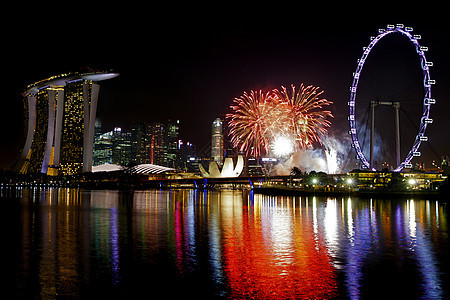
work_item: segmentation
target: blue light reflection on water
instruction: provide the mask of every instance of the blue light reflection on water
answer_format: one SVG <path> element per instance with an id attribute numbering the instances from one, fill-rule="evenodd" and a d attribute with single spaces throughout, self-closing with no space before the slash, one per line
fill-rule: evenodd
<path id="1" fill-rule="evenodd" d="M 412 200 L 410 200 L 407 206 L 410 219 L 410 235 L 411 241 L 408 243 L 411 245 L 409 250 L 415 253 L 416 259 L 418 264 L 421 277 L 423 281 L 421 284 L 424 298 L 431 299 L 443 299 L 443 292 L 442 288 L 443 282 L 441 281 L 436 259 L 431 246 L 432 244 L 424 231 L 424 222 L 418 219 L 417 215 L 415 213 L 415 207 L 416 203 Z M 430 223 L 430 201 L 426 201 L 426 218 Z M 440 227 L 437 223 L 433 224 L 437 227 Z"/>
<path id="2" fill-rule="evenodd" d="M 448 288 L 444 283 L 448 278 L 448 231 L 446 206 L 437 201 L 417 200 L 389 200 L 338 198 L 264 196 L 240 191 L 199 191 L 195 190 L 169 191 L 154 190 L 129 192 L 56 189 L 40 190 L 22 190 L 17 196 L 1 192 L 3 203 L 19 202 L 18 215 L 2 213 L 3 221 L 18 224 L 14 231 L 18 237 L 13 249 L 20 249 L 16 262 L 9 272 L 15 273 L 15 293 L 19 296 L 36 296 L 40 297 L 108 294 L 123 296 L 137 295 L 150 289 L 152 293 L 164 292 L 170 295 L 202 294 L 206 296 L 237 297 L 336 297 L 356 299 L 383 296 L 383 288 L 400 296 L 436 299 L 448 297 Z"/>
<path id="3" fill-rule="evenodd" d="M 116 207 L 112 207 L 110 210 L 110 218 L 111 222 L 110 227 L 110 240 L 111 256 L 110 254 L 111 260 L 111 266 L 112 270 L 111 270 L 113 282 L 115 286 L 120 280 L 120 276 L 119 269 L 120 271 L 119 242 L 118 219 L 118 212 Z"/>
<path id="4" fill-rule="evenodd" d="M 374 239 L 376 235 L 376 223 L 373 227 L 375 221 L 372 220 L 371 207 L 365 207 L 357 211 L 358 214 L 355 218 L 355 222 L 351 231 L 348 235 L 349 237 L 349 244 L 346 251 L 347 255 L 347 262 L 344 268 L 345 275 L 350 298 L 354 299 L 359 297 L 364 275 L 362 269 L 365 261 L 372 255 L 374 243 L 376 243 L 376 238 Z"/>

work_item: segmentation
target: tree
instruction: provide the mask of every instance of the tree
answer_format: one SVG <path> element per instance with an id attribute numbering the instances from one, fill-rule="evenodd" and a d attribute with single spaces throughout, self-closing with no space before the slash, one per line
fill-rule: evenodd
<path id="1" fill-rule="evenodd" d="M 294 166 L 291 170 L 291 172 L 290 172 L 292 176 L 297 177 L 301 175 L 302 175 L 302 174 L 301 170 L 297 167 Z"/>

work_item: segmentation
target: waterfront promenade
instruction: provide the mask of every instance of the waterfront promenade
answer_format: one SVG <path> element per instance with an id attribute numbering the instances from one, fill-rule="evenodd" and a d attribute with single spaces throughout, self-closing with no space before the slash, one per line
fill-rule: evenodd
<path id="1" fill-rule="evenodd" d="M 129 190 L 164 189 L 239 190 L 252 190 L 256 193 L 274 195 L 356 196 L 361 197 L 409 197 L 420 198 L 445 199 L 448 192 L 448 179 L 446 175 L 442 174 L 410 173 L 396 173 L 370 172 L 369 176 L 358 173 L 330 174 L 319 172 L 306 175 L 288 176 L 244 176 L 232 178 L 204 178 L 200 176 L 193 176 L 187 177 L 176 175 L 153 176 L 153 177 L 122 173 L 110 174 L 98 174 L 90 173 L 77 176 L 48 176 L 42 175 L 35 177 L 30 176 L 2 177 L 0 183 L 1 187 L 23 188 L 32 187 L 71 187 L 89 189 Z"/>

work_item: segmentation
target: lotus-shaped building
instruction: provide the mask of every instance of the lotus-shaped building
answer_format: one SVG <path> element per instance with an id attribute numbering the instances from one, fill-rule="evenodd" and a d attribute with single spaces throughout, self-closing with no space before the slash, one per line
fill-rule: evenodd
<path id="1" fill-rule="evenodd" d="M 239 155 L 237 159 L 236 167 L 234 164 L 232 158 L 226 158 L 223 165 L 222 170 L 219 169 L 219 165 L 214 161 L 210 161 L 208 171 L 206 171 L 204 167 L 200 164 L 199 167 L 201 172 L 204 177 L 210 178 L 233 177 L 238 177 L 242 173 L 244 166 L 244 161 L 243 156 Z"/>

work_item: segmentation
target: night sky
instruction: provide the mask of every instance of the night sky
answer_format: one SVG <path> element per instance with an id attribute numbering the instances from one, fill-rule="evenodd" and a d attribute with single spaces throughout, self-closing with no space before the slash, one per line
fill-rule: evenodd
<path id="1" fill-rule="evenodd" d="M 23 143 L 23 107 L 21 93 L 28 84 L 58 74 L 90 68 L 116 71 L 120 77 L 101 83 L 97 116 L 102 122 L 105 133 L 115 126 L 130 127 L 132 121 L 165 121 L 169 119 L 180 119 L 180 137 L 197 145 L 198 152 L 208 148 L 212 120 L 225 115 L 234 97 L 253 89 L 269 89 L 303 83 L 318 86 L 325 91 L 324 97 L 334 102 L 333 112 L 335 116 L 331 131 L 338 135 L 349 131 L 347 120 L 349 92 L 357 60 L 362 54 L 362 48 L 368 45 L 369 37 L 388 24 L 401 23 L 414 28 L 414 33 L 422 35 L 421 45 L 428 46 L 427 59 L 435 63 L 429 74 L 437 82 L 431 91 L 438 104 L 432 106 L 431 117 L 435 120 L 427 130 L 431 145 L 423 144 L 420 149 L 424 156 L 421 160 L 428 162 L 438 155 L 450 154 L 449 123 L 450 96 L 449 57 L 450 27 L 444 14 L 438 13 L 448 9 L 430 6 L 428 18 L 420 10 L 414 16 L 394 11 L 387 13 L 380 9 L 354 12 L 342 7 L 334 7 L 324 12 L 320 6 L 293 8 L 280 6 L 266 7 L 256 10 L 239 7 L 225 7 L 218 3 L 215 8 L 195 7 L 171 7 L 174 3 L 149 7 L 142 2 L 142 7 L 130 4 L 129 8 L 93 5 L 90 12 L 86 7 L 65 8 L 61 10 L 44 7 L 26 8 L 36 13 L 22 14 L 20 6 L 12 14 L 2 20 L 3 79 L 3 87 L 0 102 L 2 137 L 0 141 L 0 168 L 8 169 Z M 420 69 L 417 58 L 410 63 Z"/>

